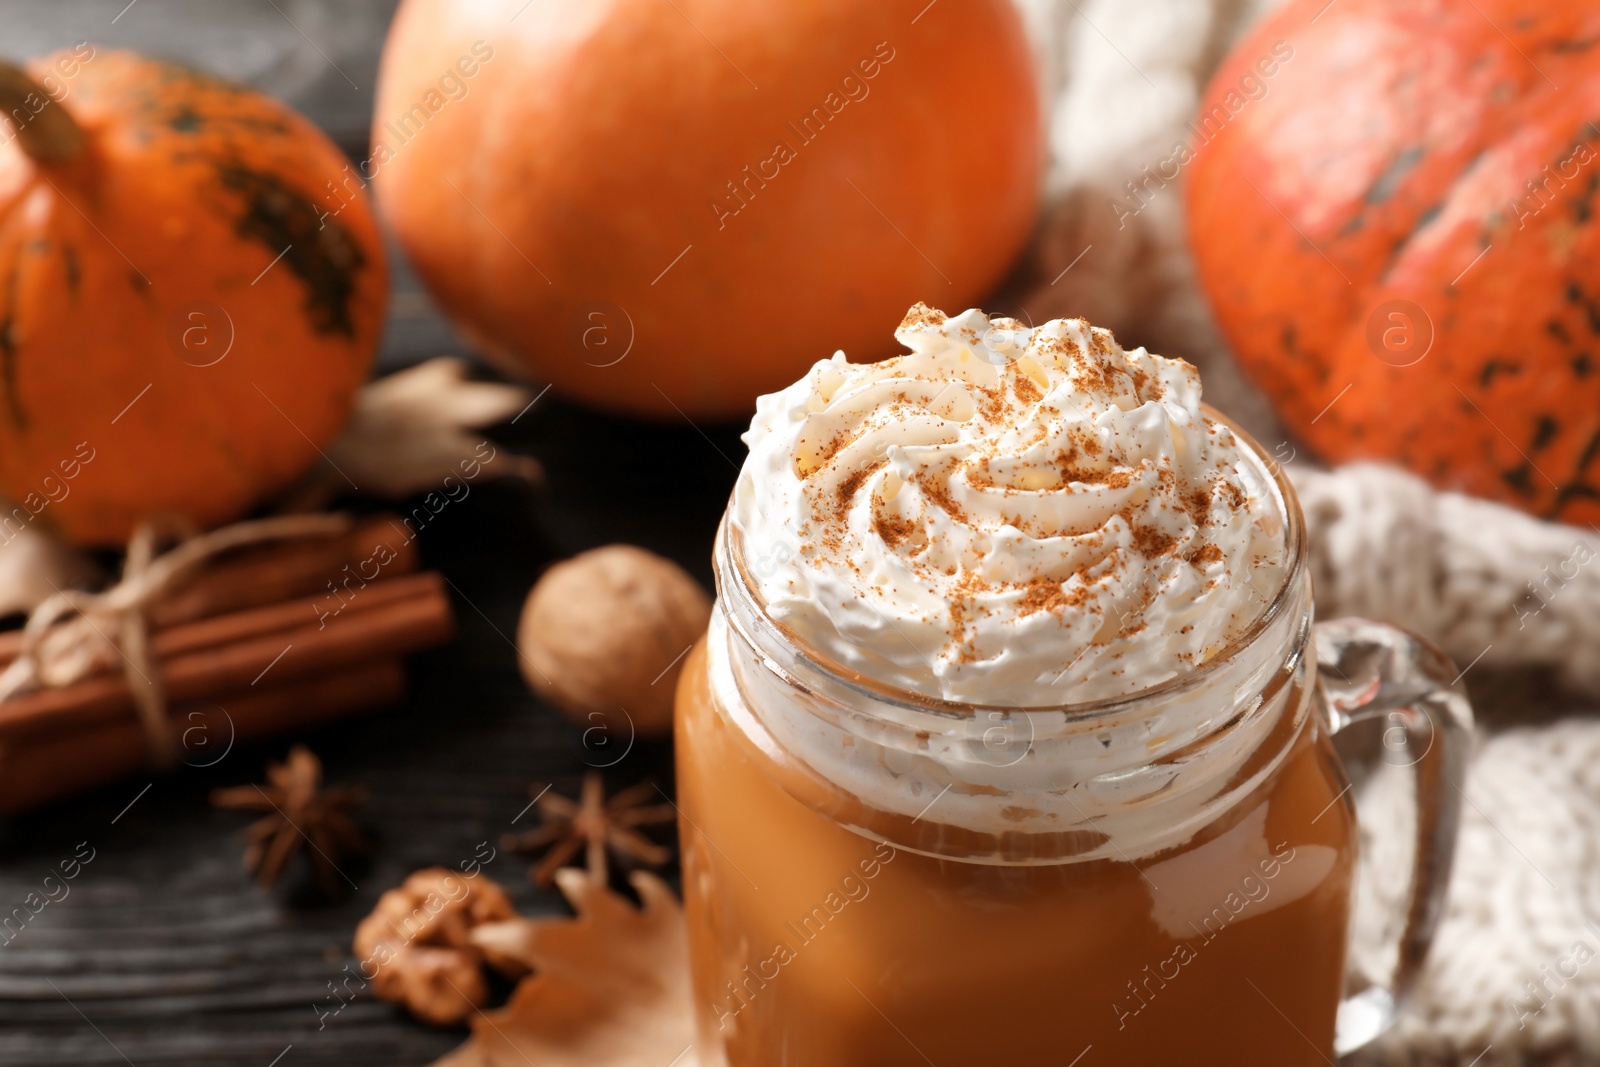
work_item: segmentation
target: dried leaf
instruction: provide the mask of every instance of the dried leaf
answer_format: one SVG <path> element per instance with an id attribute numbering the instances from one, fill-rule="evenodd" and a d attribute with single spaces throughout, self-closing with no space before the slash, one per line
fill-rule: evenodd
<path id="1" fill-rule="evenodd" d="M 11 533 L 9 540 L 0 540 L 0 616 L 21 612 L 28 613 L 58 591 L 89 586 L 98 577 L 98 570 L 86 556 L 32 524 L 13 534 L 7 530 L 0 534 L 0 539 Z M 0 507 L 5 515 L 13 513 L 8 501 L 0 500 Z"/>
<path id="2" fill-rule="evenodd" d="M 688 967 L 687 931 L 681 907 L 665 883 L 643 871 L 630 876 L 644 904 L 640 910 L 585 872 L 567 868 L 556 874 L 557 883 L 578 914 L 575 919 L 527 920 L 486 925 L 473 930 L 474 940 L 493 950 L 514 953 L 535 972 L 520 983 L 506 1007 L 474 1018 L 472 1039 L 434 1067 L 593 1067 L 698 1067 L 700 1061 L 693 1045 L 694 1017 Z"/>
<path id="3" fill-rule="evenodd" d="M 500 449 L 485 449 L 482 435 L 470 432 L 520 414 L 537 396 L 519 385 L 472 381 L 466 377 L 467 364 L 457 358 L 439 357 L 371 382 L 360 391 L 353 414 L 342 435 L 326 448 L 323 462 L 292 500 L 292 510 L 315 507 L 354 485 L 360 492 L 396 500 L 424 492 L 443 492 L 445 477 L 461 480 L 474 462 L 490 477 L 515 476 L 537 485 L 543 481 L 542 467 L 535 460 Z"/>

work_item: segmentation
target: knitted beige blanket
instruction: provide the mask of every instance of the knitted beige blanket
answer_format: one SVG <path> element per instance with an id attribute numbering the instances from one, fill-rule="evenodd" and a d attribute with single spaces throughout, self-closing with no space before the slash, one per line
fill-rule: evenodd
<path id="1" fill-rule="evenodd" d="M 1561 1065 L 1600 1062 L 1600 720 L 1583 714 L 1538 727 L 1511 725 L 1550 714 L 1525 687 L 1499 694 L 1475 689 L 1485 736 L 1469 770 L 1455 880 L 1428 970 L 1409 1010 L 1391 1033 L 1353 1062 L 1390 1065 Z M 1332 473 L 1290 469 L 1308 518 L 1319 617 L 1353 614 L 1390 620 L 1432 637 L 1464 668 L 1458 685 L 1513 668 L 1543 668 L 1577 692 L 1600 693 L 1600 577 L 1600 539 L 1591 531 L 1544 523 L 1491 503 L 1432 490 L 1410 475 L 1375 466 L 1355 466 Z M 1404 773 L 1377 778 L 1361 795 L 1363 856 L 1354 950 L 1355 968 L 1366 975 L 1383 974 L 1386 964 L 1377 946 L 1393 939 L 1383 922 L 1396 914 L 1410 855 L 1410 807 Z"/>
<path id="2" fill-rule="evenodd" d="M 1451 898 L 1428 970 L 1400 1023 L 1375 1046 L 1351 1058 L 1355 1065 L 1495 1066 L 1600 1064 L 1600 719 L 1583 706 L 1600 699 L 1600 565 L 1600 534 L 1537 521 L 1497 505 L 1431 490 L 1409 475 L 1371 465 L 1320 473 L 1304 457 L 1287 464 L 1308 515 L 1319 617 L 1353 614 L 1393 621 L 1433 638 L 1457 661 L 1477 706 L 1483 734 L 1465 786 L 1464 822 Z M 1035 43 L 1046 101 L 1051 165 L 1046 216 L 1031 259 L 1012 294 L 1017 313 L 1034 321 L 1079 314 L 1115 330 L 1122 341 L 1190 359 L 1202 367 L 1210 401 L 1237 417 L 1282 458 L 1295 454 L 1267 407 L 1239 376 L 1195 285 L 1182 231 L 1180 179 L 1132 201 L 1126 184 L 1171 155 L 1209 74 L 1232 43 L 1275 0 L 1019 0 Z M 1375 778 L 1362 795 L 1364 853 L 1353 960 L 1359 973 L 1383 974 L 1381 952 L 1410 861 L 1408 782 L 1398 773 Z"/>

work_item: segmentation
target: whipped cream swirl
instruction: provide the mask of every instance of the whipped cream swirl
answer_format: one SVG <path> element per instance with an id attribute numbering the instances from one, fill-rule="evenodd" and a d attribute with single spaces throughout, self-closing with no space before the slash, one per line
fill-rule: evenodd
<path id="1" fill-rule="evenodd" d="M 1136 693 L 1194 668 L 1243 633 L 1279 587 L 1285 550 L 1281 506 L 1230 430 L 1202 413 L 1200 377 L 1190 364 L 1118 346 L 1111 334 L 1080 319 L 1051 321 L 1035 329 L 972 309 L 954 318 L 918 304 L 895 332 L 911 353 L 872 364 L 851 364 L 838 352 L 784 391 L 762 397 L 744 441 L 750 448 L 729 507 L 747 569 L 769 614 L 829 658 L 878 680 L 935 698 L 1018 707 L 1054 706 Z"/>

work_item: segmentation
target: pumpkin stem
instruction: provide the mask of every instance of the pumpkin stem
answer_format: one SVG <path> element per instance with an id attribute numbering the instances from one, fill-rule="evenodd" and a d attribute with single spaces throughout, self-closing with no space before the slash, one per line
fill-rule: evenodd
<path id="1" fill-rule="evenodd" d="M 81 128 L 61 103 L 53 99 L 45 88 L 18 66 L 0 60 L 0 117 L 14 130 L 22 150 L 38 164 L 58 164 L 68 162 L 80 154 L 84 146 L 84 136 Z"/>

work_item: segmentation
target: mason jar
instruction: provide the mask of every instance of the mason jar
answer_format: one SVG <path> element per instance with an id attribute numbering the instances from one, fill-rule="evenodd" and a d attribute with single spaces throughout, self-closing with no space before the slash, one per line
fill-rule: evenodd
<path id="1" fill-rule="evenodd" d="M 691 654 L 677 692 L 677 760 L 686 907 L 702 1063 L 747 1067 L 1076 1067 L 1190 1064 L 1241 1067 L 1318 1066 L 1375 1038 L 1392 1020 L 1427 953 L 1448 883 L 1471 714 L 1446 657 L 1416 637 L 1373 621 L 1315 623 L 1303 518 L 1288 479 L 1231 423 L 1245 454 L 1239 474 L 1281 523 L 1286 563 L 1259 593 L 1259 615 L 1230 646 L 1187 673 L 1127 697 L 1040 708 L 948 702 L 883 684 L 830 660 L 766 612 L 757 590 L 761 558 L 725 517 L 714 552 L 718 599 L 707 635 Z M 1350 783 L 1331 738 L 1354 721 L 1386 719 L 1384 757 L 1411 768 L 1417 788 L 1417 847 L 1392 976 L 1347 996 L 1345 966 L 1359 837 Z"/>

